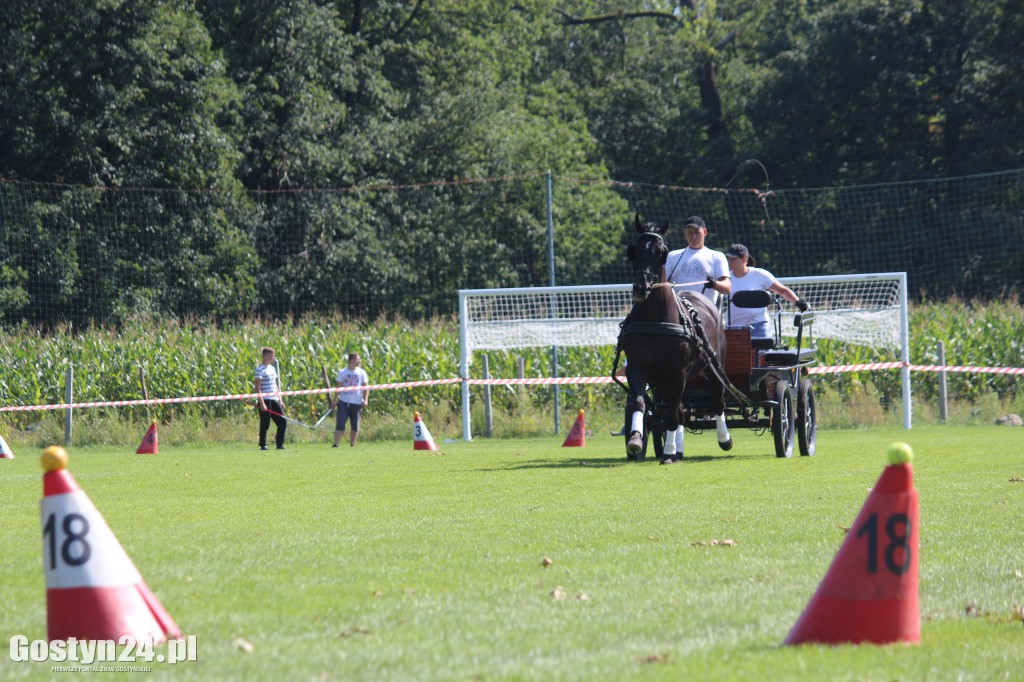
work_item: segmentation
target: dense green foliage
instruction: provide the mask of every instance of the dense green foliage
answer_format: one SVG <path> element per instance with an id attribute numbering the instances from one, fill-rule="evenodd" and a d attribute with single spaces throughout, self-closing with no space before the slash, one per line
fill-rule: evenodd
<path id="1" fill-rule="evenodd" d="M 733 3 L 628 2 L 608 0 L 423 0 L 407 3 L 300 0 L 295 2 L 80 0 L 70 4 L 17 0 L 7 4 L 3 19 L 0 137 L 11 142 L 0 151 L 0 173 L 17 179 L 111 186 L 207 186 L 239 182 L 250 188 L 339 187 L 381 180 L 403 183 L 453 177 L 487 177 L 520 167 L 564 171 L 601 167 L 632 180 L 714 185 L 729 180 L 738 160 L 759 155 L 783 186 L 897 180 L 1018 167 L 1024 153 L 1021 114 L 1024 96 L 1017 49 L 1024 34 L 1024 19 L 1016 0 L 974 0 L 951 7 L 930 2 L 850 0 L 778 3 L 755 0 Z"/>
<path id="2" fill-rule="evenodd" d="M 0 178 L 0 206 L 0 314 L 5 322 L 116 322 L 151 313 L 221 317 L 335 311 L 351 317 L 395 309 L 412 318 L 450 312 L 455 288 L 547 284 L 545 173 L 595 182 L 555 192 L 558 283 L 596 281 L 616 263 L 618 238 L 635 209 L 658 215 L 657 206 L 625 200 L 606 180 L 709 187 L 793 188 L 901 181 L 1008 170 L 1024 166 L 1024 81 L 1018 47 L 1024 40 L 1021 0 L 976 0 L 955 4 L 901 0 L 646 2 L 618 0 L 420 0 L 400 4 L 373 0 L 73 0 L 11 0 L 0 17 Z M 922 244 L 935 244 L 966 223 L 992 225 L 992 241 L 1020 241 L 1018 185 L 979 199 L 953 214 L 945 196 L 924 191 L 912 200 L 948 221 L 930 224 L 896 250 L 882 240 L 865 240 L 863 258 L 892 253 L 911 263 Z M 975 261 L 994 257 L 981 249 L 956 260 L 961 272 L 926 283 L 929 295 L 991 295 L 992 281 L 1011 289 L 1024 279 L 1021 258 L 1003 254 L 985 274 Z M 783 263 L 801 232 L 831 235 L 850 228 L 823 200 L 791 233 L 757 249 Z M 863 228 L 917 230 L 900 207 L 863 203 Z M 399 305 L 343 296 L 344 284 L 387 292 L 416 291 Z M 378 189 L 496 176 L 519 180 L 476 187 L 440 183 L 418 193 Z M 830 271 L 827 247 L 817 246 L 799 275 Z M 742 222 L 727 213 L 714 219 L 743 239 Z M 410 259 L 434 265 L 430 274 L 409 266 Z M 41 196 L 29 191 L 27 183 L 47 183 Z"/>
<path id="3" fill-rule="evenodd" d="M 338 318 L 326 321 L 310 319 L 288 323 L 259 320 L 215 326 L 140 320 L 119 330 L 104 327 L 44 333 L 26 326 L 0 337 L 0 349 L 9 370 L 0 376 L 0 392 L 13 405 L 61 404 L 67 366 L 75 368 L 75 402 L 143 399 L 139 370 L 143 369 L 151 399 L 251 393 L 259 348 L 267 343 L 277 347 L 285 390 L 323 389 L 322 367 L 326 367 L 332 382 L 348 351 L 360 351 L 373 385 L 458 377 L 458 325 L 456 320 L 436 318 L 423 322 L 381 319 L 375 322 L 352 322 Z M 945 342 L 947 364 L 1021 367 L 1024 310 L 1016 299 L 983 305 L 956 301 L 913 305 L 910 311 L 911 363 L 934 364 L 937 342 Z M 900 374 L 896 370 L 814 376 L 825 424 L 854 426 L 899 419 L 901 395 Z M 372 420 L 382 437 L 406 431 L 412 410 L 429 411 L 435 421 L 458 425 L 461 397 L 458 385 L 372 390 Z M 493 408 L 515 433 L 549 431 L 554 397 L 550 387 L 519 388 L 503 386 L 493 389 Z M 949 374 L 950 400 L 993 409 L 1012 407 L 1023 398 L 1019 376 L 967 373 Z M 562 386 L 561 390 L 564 429 L 576 409 L 594 410 L 617 421 L 623 394 L 616 385 Z M 206 403 L 157 406 L 152 413 L 166 423 L 198 416 L 207 421 L 248 419 L 251 402 L 217 401 Z M 516 378 L 521 358 L 526 378 L 552 376 L 550 348 L 539 348 L 488 355 L 492 378 Z M 559 349 L 560 376 L 608 376 L 614 356 L 612 347 L 582 347 Z M 819 344 L 819 364 L 826 366 L 894 360 L 890 352 L 824 341 Z M 922 418 L 934 413 L 923 406 L 934 402 L 938 386 L 934 373 L 912 373 L 913 398 Z M 38 422 L 58 425 L 63 412 L 5 412 L 0 421 L 17 430 Z M 324 410 L 323 395 L 288 398 L 291 414 L 305 421 Z M 83 425 L 113 414 L 142 421 L 145 408 L 83 409 L 77 415 Z M 482 387 L 472 388 L 476 429 L 482 424 Z M 482 359 L 478 354 L 470 371 L 473 378 L 482 376 Z M 863 405 L 859 414 L 850 401 Z M 987 408 L 980 417 L 992 418 Z"/>

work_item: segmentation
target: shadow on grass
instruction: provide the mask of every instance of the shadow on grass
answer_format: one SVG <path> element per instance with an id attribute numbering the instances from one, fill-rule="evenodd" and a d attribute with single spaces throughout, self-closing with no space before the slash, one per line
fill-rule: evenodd
<path id="1" fill-rule="evenodd" d="M 630 462 L 624 457 L 552 459 L 533 459 L 520 462 L 510 462 L 502 466 L 497 466 L 482 471 L 506 471 L 532 469 L 586 468 L 609 468 L 635 464 Z"/>
<path id="2" fill-rule="evenodd" d="M 624 456 L 617 457 L 539 459 L 533 459 L 520 462 L 510 462 L 504 465 L 481 470 L 486 471 L 506 471 L 536 469 L 597 468 L 608 468 L 630 466 L 660 465 L 659 459 L 651 457 L 639 462 L 630 461 Z M 683 460 L 677 464 L 692 464 L 737 459 L 745 459 L 756 456 L 731 455 L 711 455 L 685 456 Z"/>

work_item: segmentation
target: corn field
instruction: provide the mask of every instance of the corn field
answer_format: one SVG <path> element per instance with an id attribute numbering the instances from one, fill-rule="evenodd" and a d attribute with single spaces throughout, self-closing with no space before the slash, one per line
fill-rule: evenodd
<path id="1" fill-rule="evenodd" d="M 9 405 L 62 404 L 67 367 L 74 367 L 74 402 L 143 399 L 142 369 L 150 399 L 245 393 L 253 391 L 253 372 L 264 344 L 277 348 L 285 390 L 323 388 L 322 367 L 326 367 L 331 383 L 349 351 L 359 351 L 372 384 L 458 377 L 458 320 L 441 317 L 414 323 L 400 319 L 354 320 L 309 317 L 301 320 L 212 322 L 140 319 L 119 327 L 59 328 L 46 332 L 27 326 L 8 328 L 0 336 L 0 346 L 7 366 L 0 376 L 0 402 Z M 984 304 L 955 300 L 911 306 L 911 361 L 916 364 L 936 364 L 936 343 L 945 342 L 947 365 L 1024 367 L 1024 307 L 1014 298 Z M 881 410 L 896 412 L 900 398 L 900 379 L 897 370 L 815 376 L 815 388 L 826 407 L 830 396 L 840 402 L 867 391 Z M 431 408 L 456 420 L 461 401 L 458 385 L 373 391 L 374 414 L 407 417 L 413 409 Z M 1021 377 L 968 373 L 949 374 L 949 399 L 969 403 L 985 399 L 1011 405 L 1020 397 Z M 153 406 L 151 416 L 165 423 L 201 415 L 204 420 L 232 419 L 252 412 L 251 405 L 239 400 Z M 515 378 L 521 358 L 527 378 L 552 376 L 551 349 L 543 348 L 488 354 L 491 377 Z M 612 347 L 558 349 L 560 376 L 596 376 L 609 374 L 613 356 Z M 494 410 L 513 417 L 517 412 L 550 411 L 553 395 L 550 388 L 494 387 Z M 617 412 L 624 396 L 616 385 L 562 386 L 564 405 Z M 821 340 L 818 357 L 821 366 L 894 360 L 887 352 Z M 12 412 L 0 414 L 0 428 L 20 429 L 42 420 L 63 418 L 60 411 Z M 938 384 L 934 373 L 916 372 L 911 375 L 915 403 L 935 399 Z M 301 420 L 324 410 L 323 396 L 291 397 L 288 411 Z M 107 408 L 77 412 L 85 419 L 117 411 Z M 146 416 L 145 408 L 121 408 L 140 420 Z M 481 358 L 476 357 L 470 372 L 481 377 Z M 474 404 L 478 406 L 483 388 L 474 387 Z"/>

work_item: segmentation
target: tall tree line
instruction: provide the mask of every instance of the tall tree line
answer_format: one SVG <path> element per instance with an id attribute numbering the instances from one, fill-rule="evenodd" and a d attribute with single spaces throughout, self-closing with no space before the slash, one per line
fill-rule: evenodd
<path id="1" fill-rule="evenodd" d="M 544 248 L 543 190 L 528 182 L 471 193 L 435 191 L 399 202 L 359 188 L 553 172 L 561 176 L 703 186 L 803 187 L 887 182 L 1000 170 L 1024 166 L 1024 0 L 786 0 L 651 2 L 574 0 L 9 0 L 0 16 L 0 178 L 83 187 L 17 206 L 0 228 L 0 312 L 6 319 L 32 318 L 40 299 L 60 301 L 94 320 L 152 311 L 207 315 L 252 313 L 274 294 L 329 307 L 339 276 L 393 290 L 417 289 L 416 273 L 402 264 L 413 252 L 436 263 L 435 291 L 420 291 L 424 314 L 455 286 L 534 281 L 544 261 L 522 251 Z M 618 195 L 596 190 L 555 216 L 581 230 L 561 256 L 585 272 L 606 266 L 629 210 Z M 133 188 L 176 190 L 174 207 L 150 193 L 141 201 Z M 494 239 L 466 240 L 481 225 L 498 228 Z M 300 187 L 336 190 L 337 194 L 289 196 Z M 97 215 L 112 223 L 95 230 Z"/>

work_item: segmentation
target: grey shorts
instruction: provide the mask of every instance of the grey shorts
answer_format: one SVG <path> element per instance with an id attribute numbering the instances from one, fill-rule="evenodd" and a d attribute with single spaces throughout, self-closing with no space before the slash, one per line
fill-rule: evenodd
<path id="1" fill-rule="evenodd" d="M 344 431 L 346 426 L 346 421 L 351 421 L 351 426 L 353 431 L 359 431 L 359 427 L 360 417 L 363 405 L 361 403 L 357 404 L 349 403 L 339 400 L 336 407 L 336 430 Z"/>

